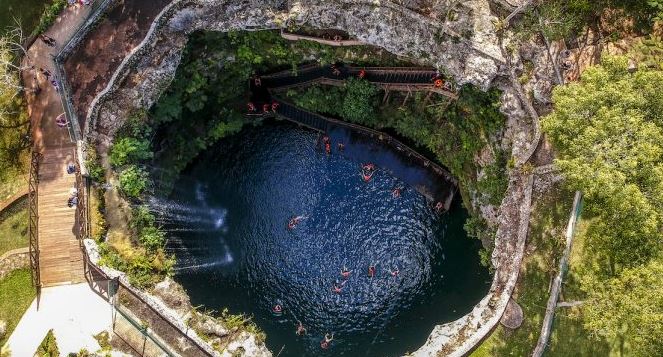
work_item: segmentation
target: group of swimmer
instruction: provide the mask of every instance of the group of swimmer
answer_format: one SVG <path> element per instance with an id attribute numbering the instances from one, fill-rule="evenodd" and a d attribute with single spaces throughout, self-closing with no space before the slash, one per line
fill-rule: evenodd
<path id="1" fill-rule="evenodd" d="M 331 291 L 337 294 L 341 293 L 345 284 L 351 276 L 352 270 L 350 270 L 344 265 L 340 270 L 340 274 L 343 280 L 339 283 L 338 280 L 332 285 Z M 324 338 L 320 342 L 320 347 L 323 349 L 328 349 L 334 338 L 334 332 L 325 334 Z M 303 336 L 307 334 L 307 330 L 304 326 L 302 322 L 295 317 L 297 324 L 295 332 L 297 336 Z M 276 316 L 282 316 L 284 312 L 283 304 L 279 300 L 272 308 L 272 313 Z M 376 264 L 371 263 L 368 268 L 367 275 L 369 278 L 373 278 L 377 273 L 377 269 Z M 393 277 L 398 277 L 400 272 L 397 266 L 395 269 L 388 269 L 389 275 Z"/>

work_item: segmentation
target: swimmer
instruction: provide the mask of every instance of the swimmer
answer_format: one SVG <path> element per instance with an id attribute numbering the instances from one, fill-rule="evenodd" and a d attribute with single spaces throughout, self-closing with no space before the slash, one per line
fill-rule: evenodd
<path id="1" fill-rule="evenodd" d="M 341 285 L 334 284 L 332 290 L 334 292 L 338 294 L 340 294 L 342 291 L 343 286 Z"/>
<path id="2" fill-rule="evenodd" d="M 307 218 L 304 216 L 298 216 L 291 218 L 288 224 L 288 229 L 293 229 L 305 218 Z"/>
<path id="3" fill-rule="evenodd" d="M 329 142 L 326 142 L 325 145 L 325 151 L 328 156 L 331 152 L 331 146 Z"/>
<path id="4" fill-rule="evenodd" d="M 399 187 L 395 187 L 392 191 L 392 196 L 393 198 L 397 198 L 400 197 L 401 193 L 401 189 Z"/>
<path id="5" fill-rule="evenodd" d="M 307 331 L 306 329 L 301 322 L 302 321 L 298 321 L 298 325 L 296 330 L 296 334 L 299 336 L 305 335 Z"/>
<path id="6" fill-rule="evenodd" d="M 277 303 L 277 304 L 273 306 L 272 311 L 275 314 L 281 314 L 283 311 L 283 309 L 281 305 Z"/>
<path id="7" fill-rule="evenodd" d="M 361 69 L 358 74 L 358 78 L 363 79 L 366 75 L 366 71 L 363 69 Z"/>
<path id="8" fill-rule="evenodd" d="M 340 274 L 341 274 L 342 277 L 346 279 L 350 277 L 351 271 L 349 270 L 344 266 L 341 270 Z"/>
<path id="9" fill-rule="evenodd" d="M 325 336 L 323 340 L 322 340 L 320 344 L 321 348 L 326 349 L 330 346 L 329 345 L 333 340 L 333 332 L 330 336 L 330 334 L 325 334 Z"/>
<path id="10" fill-rule="evenodd" d="M 392 271 L 390 268 L 390 274 L 394 277 L 398 276 L 399 274 L 399 270 L 397 267 L 396 269 Z"/>
<path id="11" fill-rule="evenodd" d="M 247 103 L 247 108 L 249 112 L 254 112 L 256 111 L 256 107 L 255 106 L 252 102 L 248 102 L 250 103 Z"/>
<path id="12" fill-rule="evenodd" d="M 368 269 L 368 276 L 371 278 L 375 275 L 376 269 L 374 265 L 370 265 Z"/>
<path id="13" fill-rule="evenodd" d="M 373 164 L 369 163 L 370 164 L 362 164 L 362 177 L 365 182 L 366 182 L 370 181 L 375 171 L 375 167 Z"/>
<path id="14" fill-rule="evenodd" d="M 270 104 L 266 103 L 264 104 L 263 105 L 263 112 L 265 113 L 269 112 L 270 108 Z"/>
<path id="15" fill-rule="evenodd" d="M 444 207 L 443 203 L 440 201 L 441 202 L 437 202 L 434 208 L 435 208 L 436 211 L 440 212 Z"/>
<path id="16" fill-rule="evenodd" d="M 343 151 L 345 147 L 346 146 L 342 143 L 338 143 L 337 146 L 337 147 L 339 151 Z"/>
<path id="17" fill-rule="evenodd" d="M 276 112 L 279 105 L 279 103 L 275 101 L 272 101 L 271 108 L 272 112 Z"/>

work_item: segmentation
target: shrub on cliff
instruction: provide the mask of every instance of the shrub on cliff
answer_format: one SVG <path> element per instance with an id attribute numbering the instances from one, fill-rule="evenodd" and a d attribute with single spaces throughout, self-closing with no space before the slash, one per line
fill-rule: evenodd
<path id="1" fill-rule="evenodd" d="M 136 163 L 140 161 L 151 159 L 154 155 L 150 149 L 150 142 L 147 140 L 139 139 L 131 137 L 120 138 L 112 147 L 110 154 L 110 161 L 113 166 L 117 167 L 132 163 Z"/>
<path id="2" fill-rule="evenodd" d="M 119 187 L 121 192 L 129 198 L 139 198 L 148 186 L 148 175 L 145 170 L 134 165 L 133 164 L 119 174 Z"/>

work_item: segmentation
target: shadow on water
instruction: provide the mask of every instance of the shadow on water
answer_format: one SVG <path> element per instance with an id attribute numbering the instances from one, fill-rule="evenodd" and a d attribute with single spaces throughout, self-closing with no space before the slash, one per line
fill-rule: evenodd
<path id="1" fill-rule="evenodd" d="M 457 199 L 448 213 L 437 214 L 425 197 L 404 182 L 380 169 L 369 183 L 362 182 L 359 163 L 337 154 L 326 155 L 316 148 L 317 134 L 284 122 L 267 122 L 257 127 L 248 127 L 240 134 L 225 139 L 202 155 L 182 176 L 170 198 L 155 199 L 152 203 L 168 233 L 168 250 L 178 257 L 176 279 L 187 289 L 193 304 L 217 310 L 227 307 L 231 313 L 246 313 L 254 316 L 257 324 L 266 332 L 268 347 L 276 353 L 284 346 L 281 356 L 342 355 L 353 356 L 393 356 L 417 349 L 426 340 L 434 325 L 456 319 L 469 311 L 488 290 L 490 277 L 486 269 L 480 266 L 478 256 L 479 242 L 466 237 L 463 227 L 467 214 Z M 332 333 L 335 339 L 328 350 L 321 349 L 320 342 L 325 333 Z M 289 219 L 297 215 L 307 216 L 292 230 L 286 229 Z M 299 337 L 294 333 L 298 319 L 308 330 L 307 336 Z M 282 316 L 272 316 L 271 309 L 276 302 L 284 307 Z M 391 191 L 394 186 L 405 187 L 400 198 L 394 198 Z M 339 273 L 344 266 L 352 271 L 346 280 Z M 377 272 L 371 279 L 366 272 L 374 264 Z M 340 294 L 333 291 L 333 285 L 342 287 Z M 399 270 L 396 277 L 389 272 Z"/>

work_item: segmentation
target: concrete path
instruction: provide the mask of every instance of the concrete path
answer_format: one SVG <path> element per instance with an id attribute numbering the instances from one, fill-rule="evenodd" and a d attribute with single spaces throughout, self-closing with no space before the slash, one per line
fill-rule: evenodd
<path id="1" fill-rule="evenodd" d="M 43 288 L 38 310 L 36 298 L 32 303 L 3 347 L 1 351 L 10 350 L 12 356 L 23 357 L 32 356 L 49 329 L 53 329 L 61 355 L 65 356 L 71 352 L 77 353 L 82 347 L 91 352 L 99 350 L 100 346 L 92 336 L 106 330 L 110 330 L 112 326 L 112 308 L 110 304 L 90 289 L 87 283 L 82 284 Z"/>

